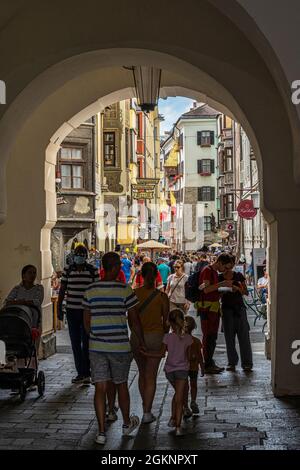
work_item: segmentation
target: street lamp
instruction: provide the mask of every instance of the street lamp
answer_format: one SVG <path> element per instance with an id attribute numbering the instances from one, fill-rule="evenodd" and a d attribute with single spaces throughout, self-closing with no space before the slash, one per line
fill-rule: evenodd
<path id="1" fill-rule="evenodd" d="M 251 198 L 253 202 L 253 207 L 256 209 L 260 209 L 260 193 L 257 191 L 256 191 L 251 194 Z"/>
<path id="2" fill-rule="evenodd" d="M 158 103 L 160 87 L 161 77 L 161 69 L 153 67 L 143 66 L 133 66 L 132 68 L 137 98 L 141 110 L 147 113 L 154 110 Z"/>

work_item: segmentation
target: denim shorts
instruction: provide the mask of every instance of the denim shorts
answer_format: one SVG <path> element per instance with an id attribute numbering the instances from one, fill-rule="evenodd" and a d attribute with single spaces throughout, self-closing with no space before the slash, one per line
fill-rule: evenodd
<path id="1" fill-rule="evenodd" d="M 176 371 L 166 372 L 166 376 L 167 380 L 171 383 L 173 383 L 177 380 L 187 380 L 189 372 L 186 370 L 174 370 Z"/>
<path id="2" fill-rule="evenodd" d="M 91 379 L 93 383 L 112 381 L 115 384 L 119 384 L 124 383 L 128 381 L 129 371 L 133 356 L 131 352 L 125 353 L 114 353 L 92 352 L 90 351 L 89 355 L 90 359 L 91 375 Z"/>

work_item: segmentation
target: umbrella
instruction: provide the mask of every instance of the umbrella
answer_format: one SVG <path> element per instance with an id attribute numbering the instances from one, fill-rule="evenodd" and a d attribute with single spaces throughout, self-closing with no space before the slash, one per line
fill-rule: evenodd
<path id="1" fill-rule="evenodd" d="M 153 252 L 156 250 L 170 250 L 171 248 L 171 247 L 164 244 L 156 241 L 154 240 L 150 240 L 143 243 L 137 245 L 137 249 L 140 249 L 151 250 L 152 259 L 153 257 Z"/>
<path id="2" fill-rule="evenodd" d="M 209 248 L 221 248 L 222 246 L 222 245 L 218 243 L 214 243 L 210 245 Z"/>

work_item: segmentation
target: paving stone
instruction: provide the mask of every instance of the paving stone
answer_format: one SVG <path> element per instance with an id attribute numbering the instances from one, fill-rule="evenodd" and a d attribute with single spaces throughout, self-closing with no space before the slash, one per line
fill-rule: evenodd
<path id="1" fill-rule="evenodd" d="M 108 427 L 106 445 L 100 448 L 121 450 L 140 449 L 188 450 L 243 449 L 249 450 L 262 449 L 300 449 L 300 399 L 279 400 L 273 397 L 270 382 L 270 362 L 266 361 L 263 355 L 264 344 L 260 324 L 254 328 L 255 343 L 254 348 L 255 367 L 253 373 L 247 377 L 240 369 L 236 374 L 225 373 L 215 376 L 207 376 L 199 381 L 198 392 L 199 416 L 184 421 L 183 425 L 186 435 L 177 439 L 167 425 L 170 417 L 173 390 L 167 382 L 161 365 L 157 383 L 157 390 L 153 410 L 158 420 L 149 426 L 141 426 L 135 434 L 126 439 L 122 438 L 121 419 Z M 42 362 L 42 368 L 46 374 L 46 394 L 42 399 L 33 394 L 28 394 L 24 403 L 20 403 L 17 397 L 12 397 L 4 391 L 0 390 L 0 448 L 21 449 L 100 449 L 94 442 L 97 431 L 97 423 L 93 406 L 94 387 L 84 387 L 71 385 L 71 379 L 74 375 L 73 355 L 62 352 Z M 132 411 L 141 416 L 142 410 L 137 381 L 137 368 L 133 361 L 129 379 Z M 216 357 L 217 363 L 226 364 L 224 337 L 220 333 Z"/>

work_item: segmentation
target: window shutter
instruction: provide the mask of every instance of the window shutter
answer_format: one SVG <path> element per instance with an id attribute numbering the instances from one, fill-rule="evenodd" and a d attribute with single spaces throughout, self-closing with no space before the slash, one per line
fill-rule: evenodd
<path id="1" fill-rule="evenodd" d="M 210 144 L 213 145 L 214 145 L 214 139 L 215 141 L 214 136 L 214 131 L 211 131 L 210 134 Z"/>
<path id="2" fill-rule="evenodd" d="M 198 166 L 198 174 L 202 173 L 202 160 L 198 160 L 197 162 Z"/>
<path id="3" fill-rule="evenodd" d="M 203 201 L 202 188 L 200 188 L 202 187 L 198 188 L 198 201 Z"/>
<path id="4" fill-rule="evenodd" d="M 215 161 L 213 160 L 211 160 L 211 173 L 215 173 Z"/>
<path id="5" fill-rule="evenodd" d="M 211 187 L 210 193 L 211 197 L 211 201 L 214 201 L 215 199 L 215 187 Z"/>
<path id="6" fill-rule="evenodd" d="M 201 131 L 197 131 L 197 145 L 201 145 L 201 136 L 202 132 Z"/>

